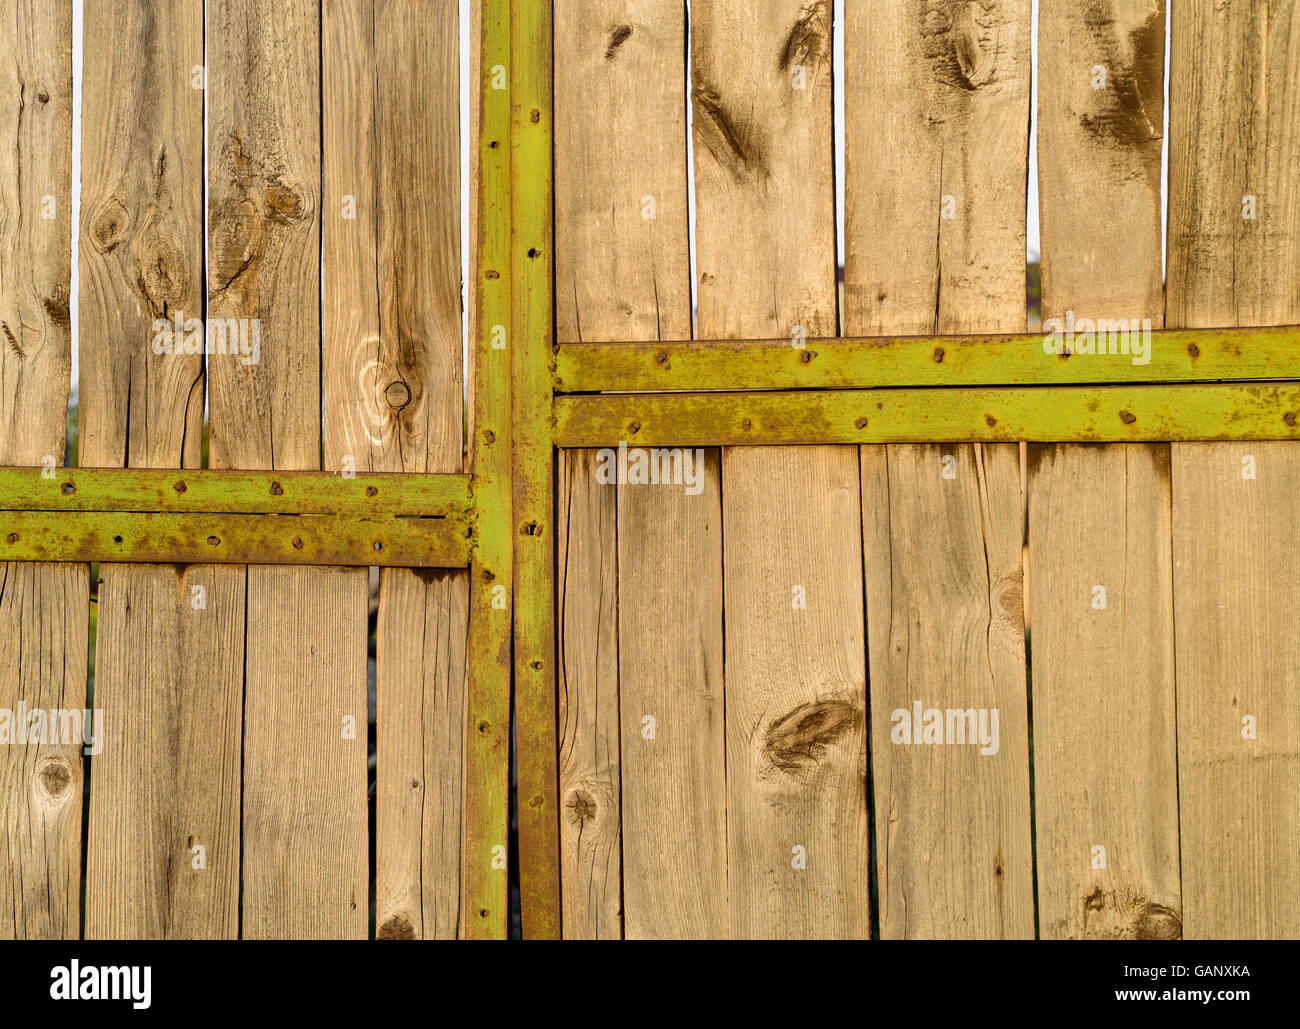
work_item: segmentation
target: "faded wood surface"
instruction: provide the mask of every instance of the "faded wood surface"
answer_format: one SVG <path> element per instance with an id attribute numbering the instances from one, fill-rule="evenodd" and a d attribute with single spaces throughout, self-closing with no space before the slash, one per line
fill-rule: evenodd
<path id="1" fill-rule="evenodd" d="M 89 6 L 84 35 L 80 312 L 80 462 L 83 466 L 198 467 L 202 456 L 203 354 L 157 351 L 155 322 L 181 323 L 203 318 L 203 89 L 194 69 L 203 64 L 203 11 L 193 0 L 174 0 L 160 7 L 120 1 Z M 104 709 L 105 742 L 94 760 L 86 894 L 86 934 L 91 937 L 234 937 L 238 930 L 239 820 L 244 579 L 242 569 L 107 564 L 100 568 L 95 705 Z M 158 54 L 158 60 L 134 61 L 139 53 Z"/>
<path id="2" fill-rule="evenodd" d="M 260 319 L 262 338 L 260 361 L 247 364 L 230 356 L 212 356 L 209 366 L 211 419 L 210 456 L 213 467 L 314 468 L 320 463 L 320 8 L 315 1 L 222 0 L 207 8 L 209 67 L 209 317 Z M 364 937 L 367 931 L 366 672 L 367 574 L 360 569 L 248 568 L 243 821 L 243 935 L 247 937 Z"/>
<path id="3" fill-rule="evenodd" d="M 1005 446 L 892 446 L 862 448 L 862 492 L 871 687 L 876 849 L 881 937 L 1026 937 L 1034 934 L 1021 567 L 1023 524 L 1017 447 Z M 846 136 L 846 334 L 1024 331 L 1024 227 L 1029 71 L 1029 2 L 1001 0 L 987 5 L 849 5 L 845 32 L 847 110 L 891 112 L 889 117 L 849 118 Z M 893 711 L 909 713 L 918 700 L 924 708 L 999 710 L 999 750 L 984 757 L 972 746 L 892 743 Z"/>
<path id="4" fill-rule="evenodd" d="M 91 938 L 234 938 L 238 933 L 240 854 L 240 763 L 244 635 L 245 572 L 240 566 L 101 566 L 98 608 L 95 707 L 104 709 L 103 751 L 92 758 L 91 801 L 86 890 L 86 937 Z"/>
<path id="5" fill-rule="evenodd" d="M 867 883 L 868 824 L 865 793 L 865 661 L 861 606 L 861 553 L 855 452 L 831 448 L 732 449 L 724 451 L 722 496 L 725 570 L 728 877 L 731 933 L 738 937 L 865 937 L 871 932 Z M 693 108 L 697 202 L 698 334 L 702 337 L 834 335 L 836 326 L 829 3 L 773 3 L 700 2 L 692 6 Z"/>
<path id="6" fill-rule="evenodd" d="M 69 308 L 71 240 L 71 3 L 2 0 L 0 10 L 0 203 L 0 465 L 63 464 L 71 351 Z M 0 749 L 0 938 L 76 938 L 80 929 L 79 895 L 83 774 L 82 748 L 76 744 L 8 744 Z M 16 714 L 21 709 L 80 709 L 85 707 L 88 575 L 85 565 L 0 564 L 0 707 Z"/>
<path id="7" fill-rule="evenodd" d="M 562 504 L 557 513 L 557 584 L 560 664 L 558 724 L 561 730 L 558 757 L 563 936 L 581 939 L 619 939 L 622 934 L 622 871 L 620 803 L 620 742 L 617 615 L 617 497 L 615 489 L 595 481 L 595 452 L 583 450 L 562 450 L 558 470 Z"/>
<path id="8" fill-rule="evenodd" d="M 1168 446 L 1031 446 L 1029 469 L 1029 548 L 1039 921 L 1043 938 L 1171 938 L 1180 934 L 1180 900 Z M 1108 322 L 1163 327 L 1160 201 L 1164 50 L 1164 3 L 1108 3 L 1088 8 L 1049 4 L 1039 10 L 1039 164 L 1043 253 L 1043 317 Z M 1079 354 L 1072 360 L 1137 362 L 1132 354 Z"/>
<path id="9" fill-rule="evenodd" d="M 1187 938 L 1293 938 L 1300 934 L 1300 614 L 1300 567 L 1293 532 L 1300 449 L 1279 443 L 1173 444 L 1173 534 L 1181 850 L 1184 891 L 1183 931 Z M 1300 29 L 1300 5 L 1175 5 L 1172 12 L 1167 324 L 1172 327 L 1290 324 L 1300 321 Z M 1247 715 L 1253 720 L 1254 738 L 1247 738 Z"/>
<path id="10" fill-rule="evenodd" d="M 581 855 L 575 818 L 581 779 L 592 778 L 613 788 L 615 833 L 621 821 L 623 933 L 630 938 L 725 936 L 727 916 L 723 762 L 720 527 L 716 455 L 707 462 L 702 495 L 681 498 L 673 487 L 601 484 L 595 480 L 595 451 L 570 452 L 558 495 L 559 511 L 618 516 L 594 534 L 561 533 L 561 607 L 563 738 L 560 794 L 566 935 L 582 935 L 598 924 L 607 932 L 618 903 L 618 880 L 571 880 Z M 564 0 L 555 4 L 556 78 L 555 172 L 557 337 L 560 341 L 689 338 L 691 329 L 686 170 L 684 10 L 642 0 L 607 0 L 596 6 Z M 599 750 L 579 716 L 583 711 L 608 712 L 622 745 Z M 654 740 L 642 738 L 642 718 L 656 718 Z M 584 631 L 616 615 L 608 636 Z M 682 791 L 691 792 L 693 803 L 678 803 Z M 681 582 L 685 597 L 668 587 Z"/>
<path id="11" fill-rule="evenodd" d="M 370 5 L 326 3 L 323 13 L 324 164 L 323 249 L 324 452 L 326 468 L 447 473 L 462 468 L 463 363 L 461 354 L 458 23 L 455 4 L 440 4 L 432 11 L 411 0 L 391 0 Z M 377 638 L 378 687 L 376 837 L 376 934 L 381 937 L 455 938 L 459 931 L 467 583 L 465 573 L 424 573 L 393 568 L 381 572 Z"/>

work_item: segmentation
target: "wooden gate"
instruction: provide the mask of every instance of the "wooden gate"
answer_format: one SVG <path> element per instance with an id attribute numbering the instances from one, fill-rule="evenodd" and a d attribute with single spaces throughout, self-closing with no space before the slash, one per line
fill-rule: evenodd
<path id="1" fill-rule="evenodd" d="M 1300 458 L 1300 4 L 1173 4 L 1165 140 L 1166 10 L 1161 0 L 1043 3 L 1033 66 L 1030 0 L 847 0 L 842 27 L 822 0 L 475 0 L 471 5 L 470 221 L 461 225 L 458 6 L 443 0 L 85 0 L 79 170 L 72 166 L 72 2 L 0 0 L 0 329 L 0 935 L 24 937 L 500 937 L 508 934 L 512 868 L 526 937 L 1276 937 L 1300 935 L 1300 560 L 1292 532 Z M 1031 86 L 1037 80 L 1044 326 L 1027 331 L 1024 264 Z M 64 461 L 75 306 L 79 358 L 75 464 Z M 469 236 L 469 362 L 461 359 L 461 234 Z M 837 190 L 835 70 L 843 62 L 843 175 Z M 1162 148 L 1168 148 L 1168 217 L 1162 275 Z M 377 716 L 367 720 L 368 655 L 374 658 Z M 75 194 L 79 294 L 70 294 Z"/>

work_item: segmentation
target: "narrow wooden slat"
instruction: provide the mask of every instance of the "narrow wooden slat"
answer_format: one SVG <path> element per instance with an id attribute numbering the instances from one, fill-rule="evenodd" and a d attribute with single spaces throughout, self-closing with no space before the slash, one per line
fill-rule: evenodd
<path id="1" fill-rule="evenodd" d="M 557 606 L 561 626 L 559 716 L 562 744 L 559 752 L 562 933 L 568 939 L 619 939 L 623 932 L 621 822 L 617 528 L 617 493 L 613 487 L 596 482 L 594 451 L 561 450 L 559 481 L 564 502 L 557 512 L 558 553 Z"/>
<path id="2" fill-rule="evenodd" d="M 382 0 L 378 3 L 329 4 L 324 7 L 324 270 L 325 465 L 411 472 L 452 472 L 462 467 L 462 395 L 457 12 L 453 3 L 428 8 L 411 0 Z M 467 585 L 466 574 L 384 569 L 380 580 L 377 658 L 376 936 L 383 938 L 454 938 L 459 934 Z"/>
<path id="3" fill-rule="evenodd" d="M 563 512 L 617 512 L 618 526 L 583 535 L 573 514 L 563 540 L 560 636 L 564 646 L 561 814 L 566 871 L 578 866 L 580 794 L 587 776 L 611 785 L 614 804 L 621 800 L 623 933 L 630 938 L 722 937 L 727 931 L 724 735 L 722 716 L 721 529 L 717 456 L 706 461 L 700 494 L 688 497 L 670 487 L 601 483 L 596 475 L 594 450 L 568 453 L 567 472 L 559 478 L 559 510 Z M 604 0 L 593 14 L 591 5 L 564 0 L 555 6 L 557 339 L 576 342 L 589 335 L 627 342 L 691 335 L 685 131 L 685 17 L 682 8 L 639 0 Z M 565 936 L 590 935 L 594 911 L 616 911 L 618 880 L 607 880 L 593 892 L 569 870 L 564 881 Z M 621 745 L 597 749 L 583 712 L 601 713 L 609 696 L 616 696 Z M 606 636 L 590 634 L 583 626 L 605 623 L 617 610 L 617 661 Z M 653 737 L 647 739 L 645 718 L 654 719 Z M 682 596 L 670 586 L 689 582 Z"/>
<path id="4" fill-rule="evenodd" d="M 1029 452 L 1029 546 L 1039 927 L 1043 938 L 1171 938 L 1180 935 L 1180 903 L 1168 446 L 1159 445 L 1067 446 L 1033 446 Z M 1089 11 L 1069 5 L 1046 5 L 1039 19 L 1039 160 L 1043 242 L 1043 318 L 1120 319 L 1159 328 L 1163 321 L 1160 220 L 1164 3 L 1152 0 L 1141 4 L 1109 3 Z M 1094 363 L 1131 366 L 1131 357 L 1105 355 Z M 1186 351 L 1164 350 L 1190 362 Z"/>
<path id="5" fill-rule="evenodd" d="M 1215 443 L 1172 447 L 1174 568 L 1179 790 L 1184 935 L 1189 938 L 1293 938 L 1300 933 L 1300 634 L 1300 568 L 1295 545 L 1294 520 L 1300 453 L 1294 443 Z M 1300 5 L 1172 5 L 1167 324 L 1178 326 L 1278 324 L 1296 320 L 1300 308 Z"/>
<path id="6" fill-rule="evenodd" d="M 726 450 L 722 460 L 726 631 L 727 818 L 731 933 L 738 937 L 869 936 L 865 667 L 856 455 L 852 450 Z M 831 99 L 831 4 L 698 2 L 692 6 L 692 74 L 697 215 L 699 333 L 705 337 L 831 335 L 836 328 Z"/>
<path id="7" fill-rule="evenodd" d="M 259 319 L 261 326 L 261 360 L 253 365 L 212 354 L 209 363 L 212 465 L 225 468 L 316 468 L 320 461 L 320 5 L 314 0 L 220 0 L 207 6 L 206 36 L 209 58 L 209 317 Z M 248 568 L 243 815 L 242 933 L 248 937 L 363 937 L 368 923 L 366 764 L 366 572 L 356 569 L 256 567 Z"/>
<path id="8" fill-rule="evenodd" d="M 1034 927 L 1020 546 L 1023 527 L 1017 448 L 900 446 L 861 449 L 872 711 L 872 735 L 880 936 L 885 937 L 1031 937 Z M 853 334 L 1011 332 L 1024 331 L 1024 226 L 1029 74 L 1029 2 L 1009 0 L 988 5 L 850 5 L 846 25 L 846 332 Z M 999 748 L 984 756 L 976 746 L 903 743 L 899 734 L 918 702 L 923 709 L 986 710 L 999 712 Z M 915 396 L 914 423 L 925 424 L 927 407 L 946 410 L 953 398 Z M 1005 412 L 988 411 L 1000 429 Z"/>
<path id="9" fill-rule="evenodd" d="M 0 150 L 0 378 L 0 464 L 63 464 L 71 350 L 69 310 L 71 236 L 72 9 L 68 1 L 5 0 L 0 6 L 0 134 L 6 142 Z M 74 744 L 16 743 L 0 748 L 0 920 L 0 938 L 76 938 L 80 933 L 79 884 L 81 857 L 83 766 L 81 747 Z M 84 565 L 0 565 L 0 707 L 16 715 L 20 708 L 82 709 L 86 701 L 88 573 Z"/>

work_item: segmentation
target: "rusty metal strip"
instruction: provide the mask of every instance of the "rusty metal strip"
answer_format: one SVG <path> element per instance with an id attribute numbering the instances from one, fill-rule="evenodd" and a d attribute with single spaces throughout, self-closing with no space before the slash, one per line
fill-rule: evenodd
<path id="1" fill-rule="evenodd" d="M 508 933 L 509 763 L 512 616 L 510 605 L 513 576 L 511 470 L 511 372 L 509 350 L 493 345 L 503 337 L 511 318 L 510 270 L 510 15 L 509 0 L 482 0 L 479 76 L 476 93 L 480 105 L 479 138 L 474 141 L 478 164 L 476 293 L 476 323 L 471 326 L 473 413 L 470 447 L 477 525 L 470 577 L 470 595 L 462 885 L 462 934 L 468 938 L 503 939 Z"/>
<path id="2" fill-rule="evenodd" d="M 628 343 L 569 343 L 558 346 L 553 384 L 557 393 L 661 391 L 839 389 L 890 387 L 1049 385 L 1279 379 L 1300 377 L 1300 327 L 1157 330 L 1115 338 L 1112 354 L 1110 333 L 1100 339 L 1104 353 L 1085 353 L 1083 337 L 1062 341 L 1071 354 L 1046 353 L 1044 334 L 711 341 Z M 1090 350 L 1097 348 L 1097 339 L 1087 342 Z"/>
<path id="3" fill-rule="evenodd" d="M 525 938 L 559 938 L 561 929 L 557 784 L 555 644 L 553 449 L 550 430 L 553 321 L 552 258 L 552 5 L 550 0 L 512 0 L 512 137 L 511 141 L 513 294 L 511 343 L 514 381 L 514 542 L 515 552 L 514 663 L 517 788 L 522 933 Z"/>
<path id="4" fill-rule="evenodd" d="M 116 511 L 0 511 L 0 561 L 115 562 L 187 564 L 194 563 L 438 567 L 466 567 L 470 554 L 470 522 L 463 513 L 445 518 L 337 515 L 282 515 L 218 513 L 171 513 Z"/>
<path id="5" fill-rule="evenodd" d="M 997 441 L 1090 442 L 1300 439 L 1300 385 L 1186 384 L 1167 386 L 1140 386 L 911 389 L 566 396 L 555 398 L 556 442 L 560 447 L 665 446 L 993 442 Z"/>
<path id="6" fill-rule="evenodd" d="M 389 516 L 464 516 L 471 508 L 470 477 L 462 474 L 360 473 L 350 477 L 330 472 L 56 468 L 0 468 L 0 511 L 86 512 L 90 511 L 275 514 L 330 514 L 360 517 Z"/>

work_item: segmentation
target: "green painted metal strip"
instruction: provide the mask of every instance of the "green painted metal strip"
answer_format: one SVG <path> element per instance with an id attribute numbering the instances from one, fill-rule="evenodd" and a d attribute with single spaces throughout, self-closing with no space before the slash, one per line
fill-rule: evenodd
<path id="1" fill-rule="evenodd" d="M 1150 355 L 1142 364 L 1142 355 L 1111 353 L 1108 335 L 1105 354 L 1076 352 L 1068 356 L 1044 353 L 1044 334 L 980 336 L 832 338 L 808 340 L 803 348 L 795 348 L 791 340 L 699 341 L 652 343 L 572 343 L 558 347 L 554 386 L 559 393 L 667 391 L 957 386 L 1164 382 L 1300 378 L 1300 327 L 1285 327 L 1153 331 L 1132 343 Z"/>
<path id="2" fill-rule="evenodd" d="M 468 475 L 360 473 L 351 478 L 332 472 L 272 472 L 196 470 L 61 468 L 46 471 L 40 468 L 0 468 L 0 511 L 117 511 L 214 513 L 330 514 L 356 516 L 397 515 L 456 515 L 471 509 L 470 480 Z"/>
<path id="3" fill-rule="evenodd" d="M 553 455 L 550 426 L 553 317 L 552 276 L 552 6 L 550 0 L 512 0 L 512 250 L 514 407 L 515 621 L 514 641 L 518 820 L 522 927 L 524 938 L 559 938 L 561 932 L 556 721 L 554 598 Z"/>
<path id="4" fill-rule="evenodd" d="M 512 616 L 510 608 L 513 556 L 511 477 L 511 372 L 509 350 L 492 345 L 502 338 L 511 322 L 510 269 L 510 0 L 482 0 L 479 81 L 478 195 L 477 200 L 476 324 L 472 327 L 473 403 L 471 453 L 476 511 L 476 544 L 471 565 L 462 890 L 462 933 L 469 938 L 505 938 L 508 923 L 509 754 Z"/>
<path id="5" fill-rule="evenodd" d="M 0 561 L 275 564 L 436 567 L 463 567 L 469 562 L 469 520 L 462 514 L 447 518 L 373 516 L 232 514 L 228 513 L 150 513 L 107 511 L 7 511 L 0 513 Z"/>
<path id="6" fill-rule="evenodd" d="M 759 444 L 938 443 L 973 441 L 1089 442 L 1300 439 L 1300 386 L 1187 384 L 1175 386 L 1135 386 L 917 389 L 573 396 L 556 398 L 556 444 L 563 447 L 648 446 L 703 446 Z"/>

